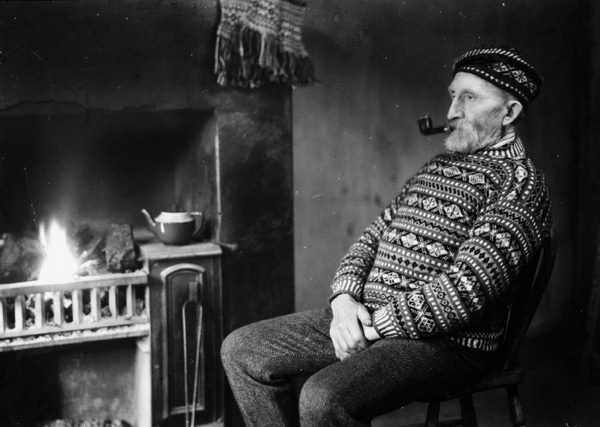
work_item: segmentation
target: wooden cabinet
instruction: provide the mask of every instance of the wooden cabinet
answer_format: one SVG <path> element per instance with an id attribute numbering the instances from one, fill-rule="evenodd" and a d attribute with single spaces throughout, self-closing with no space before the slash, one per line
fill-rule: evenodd
<path id="1" fill-rule="evenodd" d="M 219 246 L 209 243 L 203 243 L 180 246 L 167 246 L 160 243 L 151 243 L 140 246 L 148 263 L 150 294 L 151 344 L 152 426 L 188 426 L 192 419 L 195 426 L 217 426 L 223 424 L 223 386 L 224 378 L 219 356 L 223 333 L 221 278 L 221 250 Z M 197 338 L 199 324 L 201 333 L 199 344 Z M 195 406 L 192 402 L 195 395 L 196 399 Z"/>

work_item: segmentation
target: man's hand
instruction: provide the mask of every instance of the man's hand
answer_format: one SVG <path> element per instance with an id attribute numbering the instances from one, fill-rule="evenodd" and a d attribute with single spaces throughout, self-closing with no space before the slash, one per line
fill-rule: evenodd
<path id="1" fill-rule="evenodd" d="M 371 327 L 372 323 L 371 316 L 366 307 L 347 294 L 341 294 L 334 299 L 331 303 L 333 318 L 330 328 L 330 335 L 335 349 L 336 355 L 341 361 L 353 354 L 367 348 L 369 343 L 363 331 L 363 327 Z"/>
<path id="2" fill-rule="evenodd" d="M 363 328 L 366 339 L 370 341 L 376 341 L 380 339 L 381 339 L 381 337 L 377 332 L 373 326 L 364 326 Z"/>

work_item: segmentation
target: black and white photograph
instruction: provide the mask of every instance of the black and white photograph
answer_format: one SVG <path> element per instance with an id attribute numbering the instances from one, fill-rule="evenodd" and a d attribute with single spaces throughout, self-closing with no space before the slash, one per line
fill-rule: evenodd
<path id="1" fill-rule="evenodd" d="M 600 427 L 600 3 L 585 0 L 0 0 L 0 427 Z"/>

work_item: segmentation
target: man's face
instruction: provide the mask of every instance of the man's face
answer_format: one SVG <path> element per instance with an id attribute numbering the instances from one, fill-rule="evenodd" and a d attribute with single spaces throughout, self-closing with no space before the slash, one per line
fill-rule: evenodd
<path id="1" fill-rule="evenodd" d="M 470 73 L 458 72 L 449 87 L 451 102 L 447 117 L 451 131 L 445 141 L 445 145 L 448 150 L 466 153 L 471 153 L 494 143 L 503 135 L 503 120 L 507 111 L 507 98 L 501 90 L 485 80 Z"/>

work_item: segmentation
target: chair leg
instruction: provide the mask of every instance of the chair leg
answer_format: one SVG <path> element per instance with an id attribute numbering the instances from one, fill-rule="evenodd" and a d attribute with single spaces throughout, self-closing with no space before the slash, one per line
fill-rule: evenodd
<path id="1" fill-rule="evenodd" d="M 425 427 L 438 427 L 439 423 L 440 405 L 440 401 L 430 401 L 428 405 L 427 415 Z"/>
<path id="2" fill-rule="evenodd" d="M 511 385 L 507 387 L 507 394 L 509 405 L 511 419 L 514 426 L 517 427 L 525 426 L 526 421 L 524 412 L 522 404 L 520 398 L 519 390 L 517 385 Z"/>
<path id="3" fill-rule="evenodd" d="M 459 401 L 460 405 L 461 415 L 464 427 L 477 427 L 477 422 L 475 410 L 474 408 L 472 394 L 468 394 L 459 397 Z"/>

